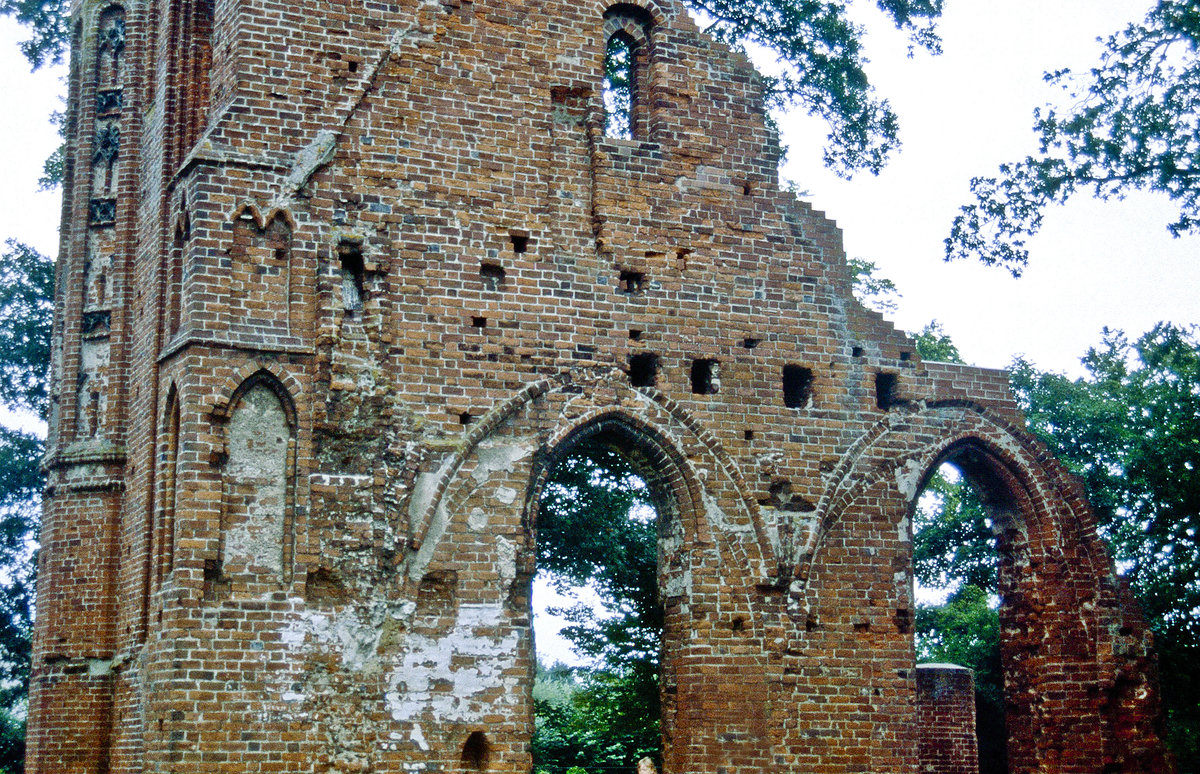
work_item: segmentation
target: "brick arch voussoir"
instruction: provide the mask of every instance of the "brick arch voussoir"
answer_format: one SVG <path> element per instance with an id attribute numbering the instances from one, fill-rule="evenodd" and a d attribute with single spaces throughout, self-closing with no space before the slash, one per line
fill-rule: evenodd
<path id="1" fill-rule="evenodd" d="M 687 495 L 679 504 L 680 511 L 694 514 L 694 523 L 683 525 L 699 542 L 711 542 L 712 536 L 703 495 L 704 488 L 687 453 L 662 430 L 664 424 L 689 438 L 690 443 L 703 450 L 717 473 L 724 476 L 735 489 L 755 532 L 756 559 L 764 569 L 775 567 L 759 509 L 740 471 L 715 438 L 675 402 L 652 389 L 633 389 L 627 385 L 627 376 L 619 370 L 598 379 L 600 387 L 649 399 L 650 405 L 664 416 L 656 420 L 644 412 L 632 411 L 619 400 L 584 413 L 567 423 L 551 427 L 539 438 L 536 456 L 545 460 L 582 428 L 599 421 L 620 421 L 631 431 L 648 441 L 644 449 L 678 470 L 684 486 L 676 492 Z M 435 482 L 413 496 L 421 498 L 410 507 L 414 520 L 413 544 L 415 553 L 410 559 L 408 573 L 410 579 L 418 580 L 430 562 L 447 527 L 447 514 L 453 510 L 452 503 L 462 498 L 452 491 L 463 476 L 462 470 L 480 444 L 521 413 L 538 398 L 570 386 L 574 392 L 579 385 L 568 373 L 531 383 L 495 406 L 470 426 L 461 443 L 438 466 Z M 531 493 L 538 491 L 550 469 L 539 467 L 526 489 L 526 510 Z"/>
<path id="2" fill-rule="evenodd" d="M 653 25 L 660 26 L 668 22 L 681 12 L 674 0 L 593 0 L 595 18 L 602 19 L 612 10 L 624 6 L 633 6 L 640 9 L 648 14 Z"/>
<path id="3" fill-rule="evenodd" d="M 605 406 L 583 414 L 564 426 L 558 427 L 540 446 L 537 454 L 538 462 L 526 493 L 525 504 L 526 534 L 532 539 L 540 495 L 556 463 L 572 448 L 589 437 L 608 431 L 623 435 L 630 444 L 646 455 L 650 467 L 658 473 L 658 480 L 670 489 L 683 525 L 686 541 L 696 543 L 712 543 L 711 530 L 701 515 L 704 511 L 702 484 L 684 452 L 657 425 L 651 418 L 622 406 Z"/>
<path id="4" fill-rule="evenodd" d="M 261 209 L 252 201 L 246 200 L 239 203 L 230 214 L 227 219 L 229 223 L 235 223 L 243 218 L 247 218 L 251 219 L 259 231 L 265 230 L 269 222 L 263 215 Z"/>
<path id="5" fill-rule="evenodd" d="M 1087 566 L 1073 568 L 1093 577 L 1113 576 L 1114 572 L 1095 530 L 1095 520 L 1079 480 L 1064 467 L 1036 437 L 980 404 L 965 400 L 938 401 L 883 419 L 861 436 L 840 460 L 817 506 L 818 517 L 795 556 L 795 578 L 805 583 L 824 538 L 858 496 L 864 483 L 878 480 L 881 465 L 889 472 L 904 467 L 912 484 L 910 491 L 904 493 L 910 514 L 927 481 L 939 465 L 970 447 L 985 455 L 1023 514 L 1026 523 L 1014 526 L 1022 530 L 1026 538 L 1052 531 L 1081 546 Z M 899 436 L 913 434 L 915 430 L 930 439 L 914 446 L 896 442 Z M 896 429 L 897 420 L 904 426 Z"/>
<path id="6" fill-rule="evenodd" d="M 245 392 L 256 384 L 267 384 L 280 398 L 293 428 L 298 428 L 300 416 L 305 415 L 307 396 L 300 380 L 291 372 L 276 365 L 255 361 L 250 361 L 240 366 L 224 378 L 214 394 L 206 401 L 210 415 L 222 422 L 227 420 Z"/>

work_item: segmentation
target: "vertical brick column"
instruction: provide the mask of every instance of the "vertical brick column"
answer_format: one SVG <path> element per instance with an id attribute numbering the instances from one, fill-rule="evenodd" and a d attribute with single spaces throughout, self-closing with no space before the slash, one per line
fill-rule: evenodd
<path id="1" fill-rule="evenodd" d="M 978 774 L 979 766 L 976 734 L 973 673 L 970 669 L 950 664 L 921 664 L 916 668 L 919 771 L 925 774 Z"/>

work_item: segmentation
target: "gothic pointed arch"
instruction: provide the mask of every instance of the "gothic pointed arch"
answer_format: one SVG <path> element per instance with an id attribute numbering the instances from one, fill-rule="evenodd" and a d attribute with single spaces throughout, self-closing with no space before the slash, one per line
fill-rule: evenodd
<path id="1" fill-rule="evenodd" d="M 295 405 L 285 385 L 272 373 L 262 368 L 244 380 L 231 396 L 224 424 L 224 453 L 221 460 L 222 493 L 218 556 L 215 566 L 206 570 L 206 596 L 219 598 L 233 594 L 258 593 L 283 586 L 291 581 L 294 546 L 295 464 L 297 450 Z"/>

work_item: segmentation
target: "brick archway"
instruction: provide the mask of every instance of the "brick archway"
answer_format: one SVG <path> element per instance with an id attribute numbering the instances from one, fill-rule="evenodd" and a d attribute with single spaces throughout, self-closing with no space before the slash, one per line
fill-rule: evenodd
<path id="1" fill-rule="evenodd" d="M 1000 556 L 1001 632 L 1011 771 L 1095 772 L 1100 749 L 1105 764 L 1133 770 L 1158 764 L 1157 754 L 1125 740 L 1151 733 L 1156 698 L 1143 677 L 1150 667 L 1148 630 L 1128 605 L 1128 592 L 1113 570 L 1094 529 L 1094 518 L 1083 497 L 1080 485 L 1035 439 L 983 407 L 961 400 L 907 410 L 900 419 L 890 417 L 864 436 L 863 441 L 827 491 L 825 517 L 811 538 L 797 575 L 807 586 L 794 602 L 816 621 L 833 608 L 828 594 L 818 600 L 838 562 L 838 546 L 847 529 L 860 532 L 864 523 L 875 523 L 881 535 L 892 532 L 897 561 L 912 550 L 900 536 L 911 531 L 911 516 L 925 484 L 942 463 L 953 463 L 979 491 L 992 519 Z M 899 591 L 897 619 L 909 616 L 914 599 Z M 906 650 L 901 637 L 890 638 L 898 654 Z"/>

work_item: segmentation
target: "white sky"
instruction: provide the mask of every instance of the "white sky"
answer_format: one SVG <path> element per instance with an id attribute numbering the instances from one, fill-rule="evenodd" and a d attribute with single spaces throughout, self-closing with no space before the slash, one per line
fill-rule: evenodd
<path id="1" fill-rule="evenodd" d="M 1081 373 L 1077 358 L 1098 341 L 1104 325 L 1139 335 L 1162 319 L 1184 324 L 1200 320 L 1200 237 L 1172 239 L 1164 226 L 1175 218 L 1166 198 L 1139 194 L 1121 202 L 1103 203 L 1080 197 L 1049 213 L 1042 233 L 1030 242 L 1030 266 L 1019 280 L 1003 270 L 966 262 L 944 263 L 942 242 L 959 207 L 967 202 L 970 177 L 994 174 L 999 162 L 1018 160 L 1036 149 L 1031 111 L 1062 93 L 1042 82 L 1043 72 L 1068 66 L 1081 71 L 1095 63 L 1101 46 L 1095 40 L 1143 17 L 1151 0 L 949 0 L 941 28 L 945 53 L 936 57 L 919 52 L 907 60 L 907 40 L 873 15 L 867 51 L 873 62 L 868 72 L 880 93 L 890 99 L 900 118 L 904 148 L 878 178 L 863 175 L 848 183 L 825 171 L 819 162 L 825 127 L 801 115 L 784 120 L 784 139 L 792 148 L 784 174 L 810 193 L 807 198 L 843 228 L 848 255 L 874 261 L 904 294 L 895 318 L 898 327 L 918 331 L 929 319 L 938 318 L 970 363 L 1005 368 L 1016 353 L 1023 353 L 1044 369 Z"/>

